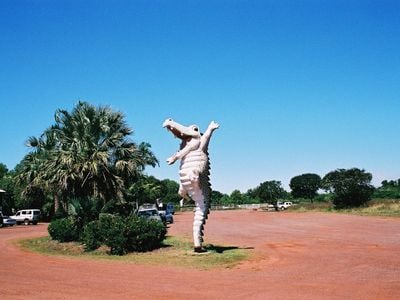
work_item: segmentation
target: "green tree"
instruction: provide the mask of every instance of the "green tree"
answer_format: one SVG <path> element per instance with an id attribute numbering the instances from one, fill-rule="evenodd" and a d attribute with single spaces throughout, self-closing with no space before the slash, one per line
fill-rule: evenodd
<path id="1" fill-rule="evenodd" d="M 308 174 L 304 174 L 293 177 L 290 181 L 289 185 L 292 191 L 291 192 L 292 196 L 296 198 L 307 198 L 312 200 L 317 194 L 318 189 L 321 187 L 321 178 L 318 174 L 306 173 Z"/>
<path id="2" fill-rule="evenodd" d="M 4 164 L 0 164 L 0 189 L 3 190 L 0 194 L 0 210 L 2 210 L 3 214 L 8 215 L 11 213 L 11 209 L 15 206 L 15 201 L 14 192 L 15 188 L 14 181 L 12 176 L 12 172 L 8 172 L 8 170 L 5 166 Z"/>
<path id="3" fill-rule="evenodd" d="M 322 186 L 324 189 L 333 193 L 333 202 L 336 208 L 357 207 L 362 205 L 369 201 L 372 194 L 373 194 L 374 188 L 370 183 L 372 179 L 372 174 L 356 168 L 350 169 L 338 169 L 325 175 L 322 181 Z"/>
<path id="4" fill-rule="evenodd" d="M 162 199 L 164 203 L 173 203 L 178 204 L 181 198 L 178 193 L 179 188 L 179 184 L 176 181 L 168 179 L 165 179 L 161 181 L 162 193 L 161 199 Z"/>
<path id="5" fill-rule="evenodd" d="M 113 199 L 118 199 L 122 200 L 129 183 L 139 178 L 146 165 L 154 166 L 159 162 L 150 150 L 150 145 L 146 143 L 138 145 L 128 139 L 133 131 L 127 126 L 122 113 L 113 111 L 107 107 L 96 107 L 85 102 L 79 102 L 71 112 L 58 109 L 55 114 L 55 124 L 50 127 L 38 138 L 33 137 L 28 140 L 28 144 L 33 150 L 22 160 L 22 167 L 18 177 L 19 182 L 24 182 L 26 186 L 24 193 L 28 195 L 31 189 L 40 188 L 46 193 L 52 193 L 57 204 L 59 196 L 67 209 L 68 199 L 73 198 L 85 199 L 94 198 L 101 200 L 104 204 Z"/>
<path id="6" fill-rule="evenodd" d="M 249 189 L 246 193 L 246 197 L 250 199 L 251 199 L 252 204 L 253 203 L 260 203 L 263 201 L 259 198 L 256 188 L 251 188 L 253 189 Z"/>
<path id="7" fill-rule="evenodd" d="M 135 208 L 145 203 L 151 203 L 155 204 L 157 199 L 161 197 L 162 193 L 162 189 L 161 184 L 159 180 L 152 176 L 147 176 L 143 175 L 134 183 L 129 187 L 129 198 Z"/>
<path id="8" fill-rule="evenodd" d="M 244 198 L 241 192 L 240 191 L 236 189 L 237 190 L 232 191 L 232 193 L 230 195 L 231 200 L 233 204 L 243 204 L 244 202 Z"/>
<path id="9" fill-rule="evenodd" d="M 45 171 L 46 163 L 51 157 L 52 150 L 55 146 L 56 142 L 52 133 L 47 129 L 40 138 L 30 137 L 27 142 L 27 146 L 31 148 L 31 152 L 26 155 L 20 163 L 16 166 L 15 170 L 16 174 L 15 179 L 17 185 L 21 190 L 21 205 L 28 208 L 32 202 L 37 203 L 45 201 L 45 195 L 53 195 L 56 208 L 59 206 L 58 190 L 57 186 L 52 185 L 52 174 Z"/>
<path id="10" fill-rule="evenodd" d="M 396 180 L 392 180 L 388 181 L 386 180 L 382 181 L 382 185 L 374 191 L 373 197 L 376 198 L 396 199 L 400 198 L 400 179 Z"/>
<path id="11" fill-rule="evenodd" d="M 400 185 L 400 179 L 396 180 L 383 180 L 381 183 L 383 188 L 384 187 L 399 187 Z"/>
<path id="12" fill-rule="evenodd" d="M 1 163 L 0 164 L 0 179 L 4 177 L 8 172 L 7 166 L 5 164 Z"/>
<path id="13" fill-rule="evenodd" d="M 29 207 L 34 208 L 41 208 L 42 198 L 38 198 L 32 197 L 31 198 L 25 197 L 21 197 L 22 187 L 16 184 L 16 173 L 14 169 L 5 173 L 0 180 L 0 188 L 6 192 L 0 194 L 0 206 L 2 206 L 3 213 L 8 215 L 12 213 L 13 209 L 21 209 Z"/>
<path id="14" fill-rule="evenodd" d="M 253 198 L 259 198 L 261 203 L 265 203 L 273 201 L 275 201 L 280 198 L 284 197 L 285 193 L 285 191 L 281 185 L 281 183 L 282 182 L 273 180 L 274 181 L 266 181 L 262 183 L 257 187 L 254 189 L 248 191 L 248 195 Z"/>
<path id="15" fill-rule="evenodd" d="M 216 190 L 212 190 L 211 195 L 211 201 L 213 205 L 220 205 L 224 204 L 222 202 L 222 198 L 226 195 Z"/>

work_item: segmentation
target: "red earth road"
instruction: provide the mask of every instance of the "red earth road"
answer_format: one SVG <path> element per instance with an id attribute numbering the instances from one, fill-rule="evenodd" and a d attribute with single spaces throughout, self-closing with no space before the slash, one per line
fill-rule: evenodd
<path id="1" fill-rule="evenodd" d="M 14 239 L 47 235 L 46 225 L 12 227 L 0 229 L 0 299 L 218 299 L 400 299 L 400 219 L 392 218 L 364 217 L 338 214 L 242 211 L 213 211 L 205 228 L 206 243 L 245 248 L 253 258 L 232 269 L 196 270 L 177 267 L 151 266 L 128 263 L 67 258 L 41 255 L 21 250 L 12 243 Z M 169 235 L 190 236 L 192 213 L 175 214 L 175 222 L 169 229 Z"/>

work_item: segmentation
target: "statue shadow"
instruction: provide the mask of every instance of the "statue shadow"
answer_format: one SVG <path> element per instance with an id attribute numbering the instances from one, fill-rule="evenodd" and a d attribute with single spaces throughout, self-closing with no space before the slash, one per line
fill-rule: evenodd
<path id="1" fill-rule="evenodd" d="M 228 246 L 224 246 L 209 244 L 204 246 L 204 249 L 208 251 L 212 251 L 220 254 L 225 252 L 226 251 L 234 250 L 239 249 L 249 250 L 250 249 L 254 249 L 254 247 L 246 247 Z"/>

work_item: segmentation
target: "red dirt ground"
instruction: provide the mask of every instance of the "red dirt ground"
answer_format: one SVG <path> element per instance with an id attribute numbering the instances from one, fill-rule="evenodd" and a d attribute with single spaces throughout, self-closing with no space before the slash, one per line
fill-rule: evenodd
<path id="1" fill-rule="evenodd" d="M 252 255 L 253 259 L 231 269 L 196 270 L 173 267 L 137 265 L 130 263 L 91 260 L 46 256 L 20 250 L 10 241 L 21 238 L 47 235 L 47 225 L 21 226 L 0 229 L 0 299 L 218 299 L 400 299 L 400 219 L 343 215 L 338 214 L 242 211 L 213 212 L 205 228 L 206 243 L 246 248 Z M 190 236 L 192 213 L 175 214 L 175 222 L 169 230 L 169 234 Z"/>

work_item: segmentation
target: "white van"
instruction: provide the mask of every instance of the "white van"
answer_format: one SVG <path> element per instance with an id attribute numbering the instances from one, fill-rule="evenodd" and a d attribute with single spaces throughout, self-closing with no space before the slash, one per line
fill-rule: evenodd
<path id="1" fill-rule="evenodd" d="M 22 224 L 28 225 L 31 223 L 35 225 L 37 224 L 41 213 L 39 209 L 23 209 L 25 210 L 20 210 L 14 215 L 9 217 L 15 220 L 17 224 Z"/>
<path id="2" fill-rule="evenodd" d="M 291 205 L 292 207 L 292 202 L 282 202 L 278 201 L 275 206 L 275 209 L 278 210 L 283 210 L 288 209 Z"/>

